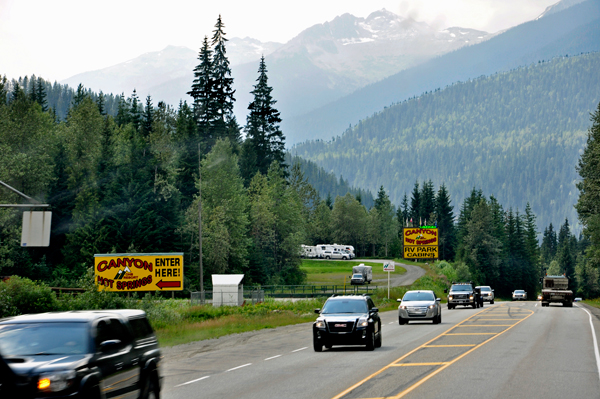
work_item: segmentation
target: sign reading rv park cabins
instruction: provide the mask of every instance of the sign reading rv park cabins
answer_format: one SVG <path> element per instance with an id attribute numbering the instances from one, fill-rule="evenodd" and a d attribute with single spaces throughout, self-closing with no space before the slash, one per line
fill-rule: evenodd
<path id="1" fill-rule="evenodd" d="M 439 256 L 439 251 L 438 228 L 435 226 L 423 226 L 419 227 L 407 227 L 403 228 L 403 259 L 437 259 Z"/>
<path id="2" fill-rule="evenodd" d="M 95 282 L 100 290 L 119 292 L 152 291 L 178 291 L 183 290 L 183 253 L 152 253 L 148 254 L 95 254 Z"/>

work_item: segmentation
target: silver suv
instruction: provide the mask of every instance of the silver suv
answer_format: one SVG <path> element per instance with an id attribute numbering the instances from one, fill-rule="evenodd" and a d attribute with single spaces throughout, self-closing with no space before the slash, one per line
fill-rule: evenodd
<path id="1" fill-rule="evenodd" d="M 481 294 L 482 302 L 490 302 L 490 304 L 494 304 L 495 295 L 494 294 L 494 290 L 489 286 L 479 286 L 475 289 L 479 289 Z"/>
<path id="2" fill-rule="evenodd" d="M 441 305 L 440 303 L 441 299 L 436 297 L 434 292 L 429 290 L 421 290 L 417 291 L 410 291 L 406 292 L 402 299 L 396 301 L 401 302 L 398 309 L 398 319 L 400 325 L 407 324 L 411 320 L 431 320 L 435 324 L 441 323 L 442 317 Z"/>

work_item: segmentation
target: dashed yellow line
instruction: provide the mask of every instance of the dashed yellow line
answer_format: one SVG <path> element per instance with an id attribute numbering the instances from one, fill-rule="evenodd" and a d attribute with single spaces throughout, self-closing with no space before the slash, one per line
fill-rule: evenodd
<path id="1" fill-rule="evenodd" d="M 430 362 L 428 363 L 407 363 L 393 364 L 390 366 L 395 367 L 401 367 L 420 366 L 432 366 L 445 365 L 448 363 L 446 362 Z"/>
<path id="2" fill-rule="evenodd" d="M 460 323 L 402 356 L 393 362 L 353 385 L 331 399 L 339 399 L 346 395 L 369 380 L 373 378 L 392 367 L 404 367 L 408 365 L 418 365 L 422 366 L 429 365 L 441 366 L 397 395 L 380 399 L 399 399 L 409 393 L 440 372 L 469 354 L 517 325 L 532 315 L 535 312 L 527 310 L 530 314 L 520 319 L 516 323 L 506 326 L 507 328 L 500 332 L 494 333 L 447 333 L 457 327 L 464 327 L 462 324 L 486 311 L 487 309 L 479 312 L 467 318 Z M 451 347 L 455 345 L 449 346 L 443 345 L 437 346 L 428 344 L 444 336 L 457 336 L 460 335 L 494 335 L 478 345 L 463 345 L 466 346 L 471 346 L 471 349 L 459 356 L 449 362 L 435 363 L 397 363 L 414 353 L 420 349 L 428 347 Z M 504 312 L 502 315 L 506 315 Z"/>
<path id="3" fill-rule="evenodd" d="M 464 325 L 456 326 L 456 328 L 461 328 L 478 327 L 507 327 L 512 326 L 512 324 L 494 325 L 487 325 L 471 324 L 467 324 L 469 325 Z"/>
<path id="4" fill-rule="evenodd" d="M 477 345 L 473 344 L 464 344 L 462 345 L 426 345 L 421 347 L 426 348 L 436 348 L 453 347 L 473 347 Z"/>

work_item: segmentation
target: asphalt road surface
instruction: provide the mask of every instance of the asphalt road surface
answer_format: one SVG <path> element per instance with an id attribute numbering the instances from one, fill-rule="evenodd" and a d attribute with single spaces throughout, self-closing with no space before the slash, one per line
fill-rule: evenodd
<path id="1" fill-rule="evenodd" d="M 405 286 L 413 284 L 416 280 L 425 274 L 425 270 L 418 266 L 417 267 L 418 263 L 415 263 L 415 266 L 411 265 L 395 262 L 395 267 L 402 267 L 406 269 L 406 273 L 401 274 L 394 272 L 390 272 L 390 284 L 392 287 L 399 286 Z M 356 259 L 353 261 L 364 262 L 368 262 L 381 263 L 381 267 L 380 271 L 383 270 L 383 266 L 384 262 L 391 262 L 388 260 L 360 259 Z M 373 284 L 377 284 L 379 286 L 387 285 L 387 278 L 383 279 L 379 279 L 373 280 Z"/>
<path id="2" fill-rule="evenodd" d="M 459 308 L 452 310 L 443 309 L 443 323 L 438 325 L 422 322 L 399 326 L 396 312 L 382 312 L 383 347 L 368 352 L 361 347 L 336 347 L 317 354 L 312 350 L 311 323 L 241 334 L 164 349 L 165 359 L 162 369 L 164 379 L 163 398 L 297 398 L 320 399 L 393 398 L 600 398 L 600 370 L 596 331 L 600 331 L 600 318 L 585 311 L 590 309 L 577 304 L 572 308 L 557 306 L 541 307 L 538 302 L 497 302 L 479 309 Z"/>

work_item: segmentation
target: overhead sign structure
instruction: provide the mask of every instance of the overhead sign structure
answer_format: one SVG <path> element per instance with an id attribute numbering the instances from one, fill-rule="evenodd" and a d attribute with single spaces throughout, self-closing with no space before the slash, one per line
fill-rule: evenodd
<path id="1" fill-rule="evenodd" d="M 146 291 L 178 291 L 183 290 L 183 253 L 153 253 L 149 254 L 95 254 L 95 280 L 99 290 L 103 290 L 119 292 Z"/>
<path id="2" fill-rule="evenodd" d="M 422 227 L 411 227 L 403 229 L 403 255 L 404 259 L 435 259 L 439 258 L 439 232 L 436 226 L 424 226 Z"/>

